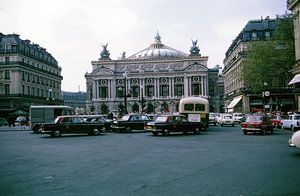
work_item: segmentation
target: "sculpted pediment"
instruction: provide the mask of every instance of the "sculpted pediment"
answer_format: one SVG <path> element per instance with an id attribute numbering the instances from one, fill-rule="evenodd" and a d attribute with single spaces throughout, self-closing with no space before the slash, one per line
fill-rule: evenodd
<path id="1" fill-rule="evenodd" d="M 91 73 L 94 75 L 112 75 L 115 73 L 113 71 L 107 68 L 99 68 L 95 70 Z"/>
<path id="2" fill-rule="evenodd" d="M 205 65 L 197 64 L 192 64 L 194 65 L 190 65 L 184 70 L 187 71 L 191 71 L 189 72 L 196 71 L 207 71 L 207 67 L 203 66 Z"/>

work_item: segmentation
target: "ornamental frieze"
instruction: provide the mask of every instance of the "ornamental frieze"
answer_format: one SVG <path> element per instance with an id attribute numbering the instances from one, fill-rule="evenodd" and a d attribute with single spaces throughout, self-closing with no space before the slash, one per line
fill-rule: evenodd
<path id="1" fill-rule="evenodd" d="M 92 72 L 92 75 L 113 75 L 114 73 L 112 70 L 104 68 L 100 68 L 95 70 Z"/>
<path id="2" fill-rule="evenodd" d="M 205 66 L 197 64 L 192 65 L 188 66 L 185 70 L 190 72 L 195 71 L 207 71 L 207 67 L 206 69 Z"/>

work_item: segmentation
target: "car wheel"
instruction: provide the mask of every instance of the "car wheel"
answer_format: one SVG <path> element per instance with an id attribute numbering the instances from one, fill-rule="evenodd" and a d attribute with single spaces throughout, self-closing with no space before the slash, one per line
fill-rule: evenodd
<path id="1" fill-rule="evenodd" d="M 126 127 L 126 131 L 127 133 L 131 133 L 132 131 L 131 127 Z"/>
<path id="2" fill-rule="evenodd" d="M 158 132 L 152 132 L 153 135 L 156 136 L 158 135 Z"/>
<path id="3" fill-rule="evenodd" d="M 234 124 L 232 124 L 232 127 L 234 127 Z"/>
<path id="4" fill-rule="evenodd" d="M 98 135 L 100 133 L 98 129 L 97 128 L 93 130 L 93 135 Z"/>
<path id="5" fill-rule="evenodd" d="M 56 137 L 62 136 L 61 135 L 61 134 L 59 130 L 56 130 L 52 132 L 51 135 L 51 136 Z"/>
<path id="6" fill-rule="evenodd" d="M 194 132 L 194 134 L 198 135 L 199 133 L 200 135 L 200 129 L 198 128 L 196 128 Z"/>
<path id="7" fill-rule="evenodd" d="M 162 134 L 165 135 L 165 136 L 170 134 L 170 133 L 168 129 L 164 129 L 166 130 L 163 130 Z"/>
<path id="8" fill-rule="evenodd" d="M 244 135 L 247 135 L 247 131 L 245 130 L 243 130 Z"/>

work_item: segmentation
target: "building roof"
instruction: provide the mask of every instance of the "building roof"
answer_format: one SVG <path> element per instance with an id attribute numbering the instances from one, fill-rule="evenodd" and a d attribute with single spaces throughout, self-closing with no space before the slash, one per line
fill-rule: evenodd
<path id="1" fill-rule="evenodd" d="M 267 39 L 266 34 L 262 33 L 263 32 L 270 32 L 270 36 L 272 36 L 277 24 L 276 21 L 279 18 L 273 19 L 269 19 L 271 18 L 267 17 L 264 19 L 252 20 L 248 21 L 248 22 L 243 29 L 238 35 L 232 42 L 232 43 L 226 52 L 226 56 L 227 58 L 230 54 L 238 44 L 241 41 L 248 41 L 259 40 L 263 40 Z M 251 32 L 255 32 L 257 37 L 253 38 Z"/>
<path id="2" fill-rule="evenodd" d="M 146 59 L 169 58 L 171 57 L 176 58 L 185 57 L 189 55 L 185 53 L 170 47 L 165 45 L 161 43 L 161 38 L 158 32 L 155 37 L 155 42 L 153 43 L 148 47 L 136 53 L 131 56 L 127 57 L 127 59 Z"/>
<path id="3" fill-rule="evenodd" d="M 38 59 L 47 63 L 55 66 L 56 67 L 58 66 L 58 62 L 56 60 L 50 53 L 46 51 L 46 49 L 41 47 L 37 44 L 33 43 L 29 40 L 28 39 L 24 40 L 22 40 L 18 34 L 8 34 L 6 35 L 0 32 L 0 53 L 4 53 L 19 52 L 28 56 L 30 56 Z"/>

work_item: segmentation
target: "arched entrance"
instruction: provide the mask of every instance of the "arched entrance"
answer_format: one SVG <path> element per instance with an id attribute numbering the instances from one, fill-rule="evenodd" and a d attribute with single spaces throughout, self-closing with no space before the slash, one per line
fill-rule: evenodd
<path id="1" fill-rule="evenodd" d="M 101 106 L 101 112 L 100 110 L 101 114 L 107 114 L 108 113 L 108 109 L 107 105 L 103 104 Z"/>
<path id="2" fill-rule="evenodd" d="M 169 111 L 169 107 L 167 103 L 165 102 L 163 102 L 161 108 L 161 112 L 164 113 L 168 113 Z"/>
<path id="3" fill-rule="evenodd" d="M 154 113 L 154 107 L 152 103 L 148 103 L 147 106 L 146 111 L 145 109 L 146 113 Z"/>
<path id="4" fill-rule="evenodd" d="M 118 111 L 122 116 L 124 113 L 124 105 L 123 104 L 119 104 L 118 107 Z"/>
<path id="5" fill-rule="evenodd" d="M 136 103 L 134 103 L 132 107 L 132 112 L 137 113 L 139 113 L 139 105 Z"/>

